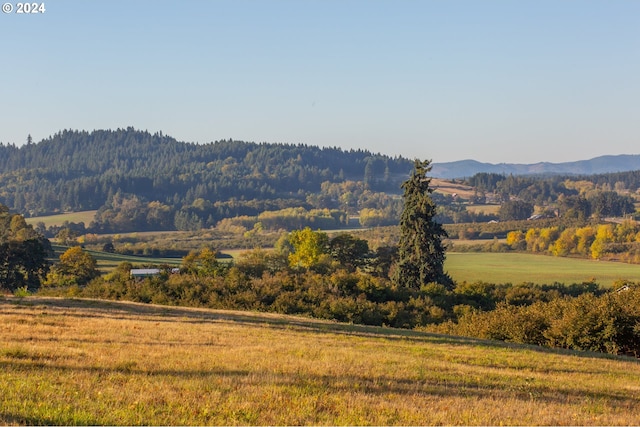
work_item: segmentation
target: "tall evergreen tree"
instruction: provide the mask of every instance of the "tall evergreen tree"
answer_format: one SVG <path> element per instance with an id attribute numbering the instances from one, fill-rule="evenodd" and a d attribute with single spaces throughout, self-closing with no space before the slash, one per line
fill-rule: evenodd
<path id="1" fill-rule="evenodd" d="M 426 176 L 431 169 L 431 160 L 415 160 L 414 169 L 409 179 L 402 184 L 404 204 L 400 222 L 401 233 L 398 250 L 398 260 L 393 276 L 393 281 L 399 286 L 417 290 L 423 285 L 434 281 L 449 287 L 454 286 L 451 278 L 444 272 L 445 250 L 442 240 L 447 236 L 442 226 L 434 220 L 436 213 L 436 206 L 431 197 L 433 190 L 430 186 L 431 179 Z"/>

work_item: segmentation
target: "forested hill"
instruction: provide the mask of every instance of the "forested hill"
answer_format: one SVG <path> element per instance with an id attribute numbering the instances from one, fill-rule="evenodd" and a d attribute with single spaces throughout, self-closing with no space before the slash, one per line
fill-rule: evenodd
<path id="1" fill-rule="evenodd" d="M 18 212 L 31 216 L 58 212 L 97 209 L 109 205 L 115 196 L 132 195 L 146 202 L 156 201 L 175 210 L 201 199 L 212 203 L 233 200 L 278 200 L 278 204 L 285 207 L 304 201 L 307 194 L 319 191 L 323 182 L 364 181 L 364 185 L 373 191 L 399 191 L 400 184 L 408 175 L 413 165 L 412 161 L 402 158 L 392 158 L 362 150 L 345 151 L 337 148 L 322 148 L 304 145 L 254 143 L 226 140 L 203 144 L 184 143 L 166 135 L 127 128 L 118 130 L 64 131 L 37 143 L 29 143 L 20 147 L 0 144 L 0 203 Z"/>

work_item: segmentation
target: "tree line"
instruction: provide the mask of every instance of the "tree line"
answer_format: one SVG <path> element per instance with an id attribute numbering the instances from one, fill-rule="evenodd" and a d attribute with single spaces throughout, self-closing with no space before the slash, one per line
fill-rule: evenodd
<path id="1" fill-rule="evenodd" d="M 560 256 L 578 255 L 598 259 L 607 259 L 614 258 L 621 261 L 636 263 L 640 263 L 640 225 L 634 221 L 627 220 L 617 224 L 609 224 L 588 225 L 581 227 L 560 227 L 530 228 L 525 231 L 518 230 L 507 233 L 506 243 L 511 249 Z"/>
<path id="2" fill-rule="evenodd" d="M 640 171 L 629 171 L 603 174 L 585 175 L 557 175 L 551 176 L 543 175 L 539 176 L 531 175 L 507 175 L 495 173 L 479 173 L 462 181 L 475 188 L 477 198 L 483 197 L 488 193 L 496 193 L 502 202 L 514 197 L 538 205 L 543 205 L 548 202 L 556 200 L 562 196 L 573 196 L 581 194 L 586 196 L 595 191 L 610 191 L 634 193 L 640 189 Z"/>

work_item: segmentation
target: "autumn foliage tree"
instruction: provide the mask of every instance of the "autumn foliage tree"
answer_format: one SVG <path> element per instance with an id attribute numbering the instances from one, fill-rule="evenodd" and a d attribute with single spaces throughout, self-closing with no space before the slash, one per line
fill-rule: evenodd
<path id="1" fill-rule="evenodd" d="M 289 241 L 293 248 L 293 252 L 289 254 L 289 262 L 292 267 L 301 267 L 308 268 L 321 261 L 323 255 L 328 254 L 329 244 L 328 234 L 320 231 L 314 231 L 309 227 L 305 227 L 304 229 L 291 232 L 289 236 Z"/>
<path id="2" fill-rule="evenodd" d="M 45 284 L 48 286 L 67 286 L 76 285 L 81 286 L 85 285 L 93 279 L 99 276 L 96 259 L 90 254 L 78 246 L 74 246 L 65 251 L 59 258 L 59 262 L 51 268 Z"/>

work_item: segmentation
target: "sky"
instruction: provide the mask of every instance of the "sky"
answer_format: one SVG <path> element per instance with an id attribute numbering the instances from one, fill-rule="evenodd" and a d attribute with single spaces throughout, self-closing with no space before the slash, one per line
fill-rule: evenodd
<path id="1" fill-rule="evenodd" d="M 0 13 L 0 142 L 22 145 L 30 134 L 35 143 L 64 129 L 88 130 L 132 127 L 153 132 L 160 131 L 182 141 L 204 143 L 224 139 L 362 149 L 383 154 L 444 162 L 469 159 L 493 163 L 563 162 L 587 159 L 606 154 L 640 154 L 640 0 L 521 0 L 170 0 L 44 0 L 44 13 L 17 14 L 18 2 L 1 0 L 10 13 Z"/>

